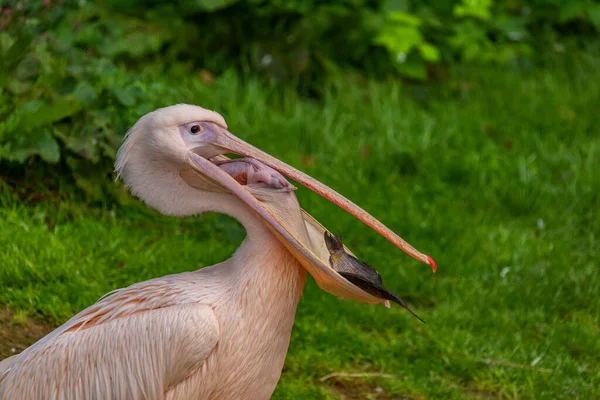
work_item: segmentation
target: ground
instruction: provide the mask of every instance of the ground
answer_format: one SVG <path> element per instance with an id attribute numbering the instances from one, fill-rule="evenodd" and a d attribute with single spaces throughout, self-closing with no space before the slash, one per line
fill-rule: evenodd
<path id="1" fill-rule="evenodd" d="M 236 100 L 204 96 L 200 82 L 176 82 L 170 102 L 205 98 L 204 106 L 223 111 L 234 134 L 316 177 L 358 203 L 438 263 L 437 274 L 401 253 L 353 218 L 304 189 L 297 190 L 302 205 L 333 232 L 341 233 L 352 252 L 378 269 L 388 287 L 397 292 L 427 323 L 421 323 L 403 310 L 341 300 L 319 290 L 311 279 L 300 302 L 289 353 L 274 399 L 588 399 L 600 397 L 600 275 L 597 257 L 600 251 L 600 134 L 598 127 L 600 57 L 587 54 L 532 70 L 523 66 L 458 70 L 442 87 L 387 82 L 345 83 L 329 90 L 321 103 L 299 98 L 291 92 L 274 93 L 256 83 L 243 83 L 230 74 L 215 82 Z M 245 235 L 240 226 L 227 217 L 208 215 L 181 221 L 155 214 L 131 198 L 121 205 L 85 205 L 65 192 L 36 202 L 15 195 L 15 181 L 2 186 L 0 214 L 0 357 L 17 352 L 110 290 L 153 277 L 209 266 L 228 257 Z"/>
<path id="2" fill-rule="evenodd" d="M 0 310 L 0 360 L 19 353 L 31 344 L 48 333 L 53 329 L 52 325 L 34 320 L 30 318 L 16 316 L 8 309 L 5 308 Z"/>

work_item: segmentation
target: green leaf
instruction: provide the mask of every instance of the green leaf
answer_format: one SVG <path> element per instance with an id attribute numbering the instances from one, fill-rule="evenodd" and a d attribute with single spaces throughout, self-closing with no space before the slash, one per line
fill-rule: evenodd
<path id="1" fill-rule="evenodd" d="M 599 33 L 600 31 L 600 4 L 593 4 L 588 7 L 587 11 L 588 17 L 590 21 L 594 26 Z"/>
<path id="2" fill-rule="evenodd" d="M 7 87 L 11 80 L 12 75 L 22 59 L 23 59 L 29 51 L 34 37 L 28 30 L 24 30 L 19 37 L 5 53 L 0 60 L 0 88 Z"/>
<path id="3" fill-rule="evenodd" d="M 462 0 L 461 4 L 455 6 L 453 11 L 455 16 L 460 17 L 472 17 L 477 19 L 486 20 L 490 19 L 491 15 L 491 8 L 493 4 L 492 0 Z"/>
<path id="4" fill-rule="evenodd" d="M 405 25 L 413 27 L 417 27 L 421 25 L 421 19 L 413 15 L 404 12 L 398 11 L 395 11 L 388 13 L 387 17 L 391 23 Z"/>
<path id="5" fill-rule="evenodd" d="M 136 103 L 136 97 L 137 91 L 134 87 L 130 86 L 125 88 L 116 87 L 112 90 L 114 95 L 121 104 L 126 107 L 133 107 Z"/>
<path id="6" fill-rule="evenodd" d="M 428 43 L 423 43 L 423 44 L 419 46 L 419 50 L 423 58 L 427 61 L 433 62 L 437 62 L 439 59 L 439 50 L 434 46 Z"/>
<path id="7" fill-rule="evenodd" d="M 87 81 L 82 81 L 78 83 L 73 92 L 73 96 L 78 99 L 81 103 L 85 105 L 89 105 L 95 100 L 96 96 L 96 91 Z"/>
<path id="8" fill-rule="evenodd" d="M 28 109 L 20 113 L 20 128 L 24 131 L 31 131 L 37 128 L 45 127 L 55 122 L 76 114 L 81 108 L 81 103 L 77 99 L 70 95 L 64 97 L 57 100 L 50 104 L 43 102 L 29 102 Z"/>
<path id="9" fill-rule="evenodd" d="M 7 157 L 10 160 L 22 163 L 32 156 L 37 154 L 45 161 L 49 163 L 55 163 L 59 161 L 60 157 L 60 150 L 57 142 L 51 136 L 48 132 L 44 131 L 35 137 L 36 138 L 30 137 L 26 144 L 23 144 L 19 147 L 8 150 Z"/>
<path id="10" fill-rule="evenodd" d="M 3 67 L 9 70 L 13 70 L 25 56 L 28 52 L 31 44 L 35 36 L 27 30 L 24 30 L 20 35 L 16 42 L 11 46 L 7 52 L 3 55 L 2 62 Z"/>
<path id="11" fill-rule="evenodd" d="M 60 157 L 60 152 L 58 144 L 50 135 L 48 132 L 44 132 L 41 136 L 38 142 L 38 152 L 41 158 L 46 161 L 50 163 L 55 163 L 59 161 Z"/>
<path id="12" fill-rule="evenodd" d="M 424 43 L 424 40 L 419 30 L 413 27 L 405 26 L 392 26 L 394 27 L 389 27 L 382 31 L 380 35 L 375 38 L 374 42 L 384 46 L 393 54 L 404 53 L 408 53 L 413 47 L 418 46 Z"/>
<path id="13" fill-rule="evenodd" d="M 589 5 L 587 2 L 577 1 L 569 1 L 564 4 L 560 9 L 560 13 L 559 20 L 562 23 L 568 22 L 579 18 L 583 18 Z"/>
<path id="14" fill-rule="evenodd" d="M 413 62 L 407 62 L 402 64 L 398 63 L 395 65 L 399 73 L 407 77 L 420 80 L 425 80 L 427 76 L 425 66 L 423 63 Z"/>
<path id="15" fill-rule="evenodd" d="M 416 51 L 412 51 L 400 58 L 396 56 L 392 56 L 392 60 L 396 69 L 401 75 L 414 79 L 421 80 L 425 80 L 427 76 L 425 64 L 421 55 Z"/>

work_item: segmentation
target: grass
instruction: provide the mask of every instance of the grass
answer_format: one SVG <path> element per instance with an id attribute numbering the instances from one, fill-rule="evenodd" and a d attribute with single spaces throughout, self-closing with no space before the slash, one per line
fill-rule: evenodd
<path id="1" fill-rule="evenodd" d="M 223 111 L 233 132 L 266 151 L 298 167 L 348 196 L 439 263 L 435 276 L 342 211 L 302 188 L 297 192 L 303 206 L 331 230 L 342 233 L 349 248 L 380 271 L 387 286 L 396 291 L 428 322 L 423 325 L 403 310 L 340 300 L 320 290 L 310 280 L 298 310 L 289 353 L 274 399 L 461 399 L 465 398 L 550 399 L 600 398 L 600 276 L 598 258 L 600 251 L 600 133 L 597 122 L 600 108 L 599 55 L 582 54 L 535 70 L 489 68 L 460 71 L 444 88 L 403 86 L 396 82 L 341 82 L 319 103 L 300 99 L 284 89 L 282 94 L 275 94 L 254 81 L 243 83 L 234 74 L 225 74 L 210 89 L 200 82 L 165 78 L 157 103 L 193 102 Z M 245 235 L 239 225 L 226 217 L 211 215 L 181 220 L 160 216 L 128 200 L 120 207 L 88 207 L 66 195 L 33 204 L 22 204 L 4 185 L 0 213 L 0 302 L 13 313 L 4 322 L 7 335 L 33 323 L 59 324 L 112 289 L 160 275 L 199 268 L 227 258 Z M 376 374 L 372 376 L 320 378 L 332 372 Z"/>

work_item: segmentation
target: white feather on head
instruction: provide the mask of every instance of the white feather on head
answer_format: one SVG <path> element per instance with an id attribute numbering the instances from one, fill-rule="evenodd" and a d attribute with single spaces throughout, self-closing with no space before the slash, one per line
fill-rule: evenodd
<path id="1" fill-rule="evenodd" d="M 179 126 L 193 122 L 212 122 L 224 128 L 228 127 L 223 117 L 216 112 L 198 106 L 186 104 L 179 104 L 160 108 L 141 117 L 126 134 L 116 157 L 115 168 L 117 179 L 122 178 L 130 192 L 141 199 L 149 206 L 167 215 L 192 215 L 200 212 L 197 191 L 189 186 L 181 179 L 179 172 L 184 166 L 189 151 L 180 135 Z"/>
<path id="2" fill-rule="evenodd" d="M 195 105 L 185 104 L 178 104 L 157 109 L 141 117 L 128 131 L 125 135 L 122 144 L 117 153 L 115 164 L 115 170 L 118 180 L 123 173 L 131 154 L 135 149 L 137 143 L 143 136 L 147 139 L 154 149 L 168 151 L 170 148 L 182 146 L 182 142 L 174 142 L 175 138 L 168 134 L 162 135 L 156 135 L 158 131 L 177 133 L 177 127 L 188 122 L 199 121 L 205 121 L 212 122 L 227 129 L 227 125 L 223 117 L 215 111 L 209 110 Z"/>

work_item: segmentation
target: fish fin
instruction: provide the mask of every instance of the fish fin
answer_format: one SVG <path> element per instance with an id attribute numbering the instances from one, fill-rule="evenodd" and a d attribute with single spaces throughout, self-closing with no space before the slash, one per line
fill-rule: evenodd
<path id="1" fill-rule="evenodd" d="M 333 235 L 336 241 L 337 248 L 341 250 L 343 250 L 343 243 L 342 239 L 341 234 L 335 234 Z"/>
<path id="2" fill-rule="evenodd" d="M 383 282 L 381 277 L 377 270 L 373 267 L 365 262 L 349 254 L 346 255 L 354 260 L 365 269 L 375 272 L 377 276 L 377 283 L 383 286 Z"/>

